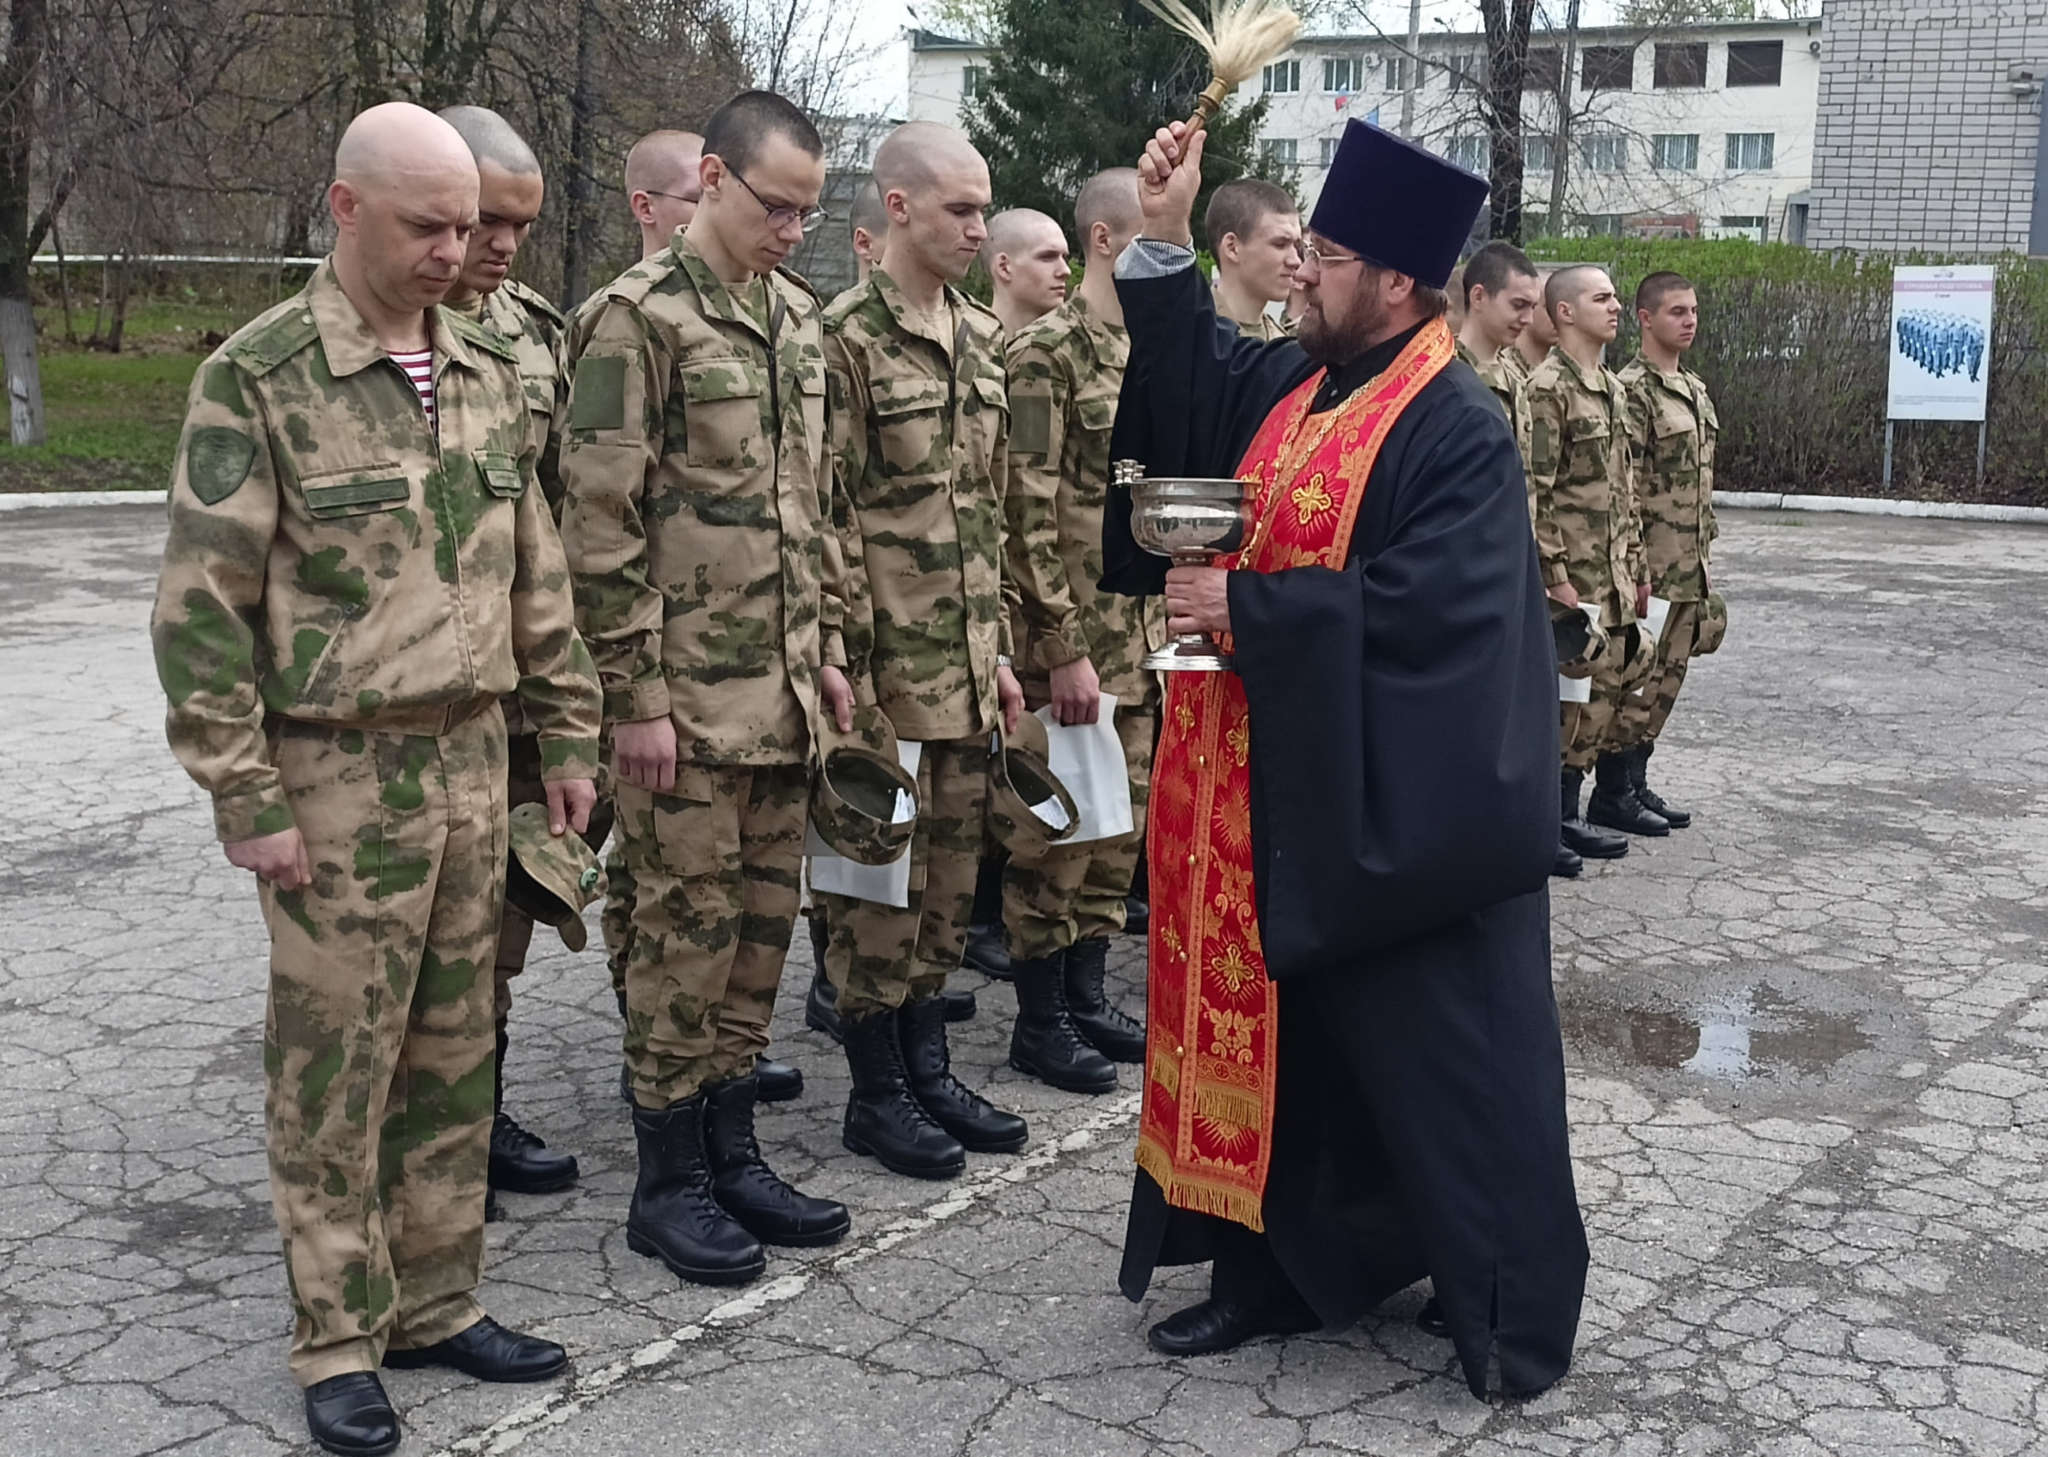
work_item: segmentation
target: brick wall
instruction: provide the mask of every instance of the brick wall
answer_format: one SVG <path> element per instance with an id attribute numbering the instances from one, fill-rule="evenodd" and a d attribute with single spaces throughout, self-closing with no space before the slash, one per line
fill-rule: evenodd
<path id="1" fill-rule="evenodd" d="M 2008 82 L 2008 66 L 2021 62 L 2048 69 L 2048 4 L 2040 0 L 1823 0 L 1823 54 L 1808 242 L 1815 247 L 1986 253 L 2028 250 L 2041 96 L 2014 96 Z"/>

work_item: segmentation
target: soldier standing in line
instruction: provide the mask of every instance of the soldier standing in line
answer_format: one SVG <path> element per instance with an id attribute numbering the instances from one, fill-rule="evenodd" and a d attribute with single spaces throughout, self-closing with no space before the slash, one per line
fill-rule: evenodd
<path id="1" fill-rule="evenodd" d="M 1582 265 L 1558 270 L 1545 283 L 1545 306 L 1559 339 L 1547 358 L 1533 370 L 1525 387 L 1533 431 L 1528 473 L 1543 580 L 1549 596 L 1567 607 L 1595 604 L 1611 645 L 1593 672 L 1590 702 L 1562 704 L 1561 837 L 1565 847 L 1586 858 L 1618 858 L 1629 849 L 1626 838 L 1601 832 L 1579 816 L 1584 773 L 1599 758 L 1637 670 L 1634 626 L 1647 608 L 1648 588 L 1630 473 L 1626 395 L 1619 381 L 1601 362 L 1602 351 L 1618 331 L 1620 303 L 1605 271 Z M 1635 804 L 1636 818 L 1613 813 L 1603 822 L 1644 834 L 1668 834 L 1665 823 Z M 1626 768 L 1600 760 L 1600 786 L 1608 796 L 1602 808 L 1619 806 Z"/>
<path id="2" fill-rule="evenodd" d="M 1007 554 L 1021 603 L 1018 653 L 1027 708 L 1049 703 L 1063 725 L 1097 723 L 1104 692 L 1116 697 L 1115 725 L 1130 776 L 1134 829 L 1122 838 L 1051 847 L 1030 864 L 1013 855 L 1004 878 L 1004 919 L 1013 955 L 1019 1014 L 1012 1040 L 1011 1062 L 1058 1088 L 1105 1093 L 1118 1084 L 1114 1062 L 1142 1062 L 1145 1029 L 1111 1005 L 1104 986 L 1109 937 L 1124 926 L 1124 905 L 1144 841 L 1144 816 L 1160 697 L 1158 677 L 1139 666 L 1146 652 L 1166 639 L 1163 601 L 1101 592 L 1103 510 L 1109 487 L 1110 436 L 1129 348 L 1113 277 L 1115 261 L 1143 226 L 1135 168 L 1100 172 L 1081 187 L 1074 216 L 1086 263 L 1082 285 L 1074 297 L 1008 340 L 1010 419 Z"/>
<path id="3" fill-rule="evenodd" d="M 461 136 L 430 112 L 396 102 L 360 114 L 341 138 L 328 197 L 338 241 L 304 291 L 238 330 L 197 372 L 171 487 L 169 532 L 151 629 L 174 753 L 214 800 L 216 829 L 231 863 L 255 872 L 272 946 L 264 1055 L 272 1189 L 296 1320 L 290 1359 L 313 1438 L 332 1451 L 375 1455 L 397 1447 L 399 1427 L 376 1368 L 444 1365 L 490 1381 L 542 1380 L 563 1367 L 562 1347 L 498 1327 L 478 1306 L 493 1071 L 491 954 L 498 931 L 507 860 L 506 738 L 498 701 L 517 687 L 538 734 L 550 830 L 584 831 L 595 797 L 599 703 L 589 658 L 576 634 L 561 546 L 538 488 L 523 384 L 510 348 L 439 302 L 457 280 L 478 211 L 478 171 Z"/>
<path id="4" fill-rule="evenodd" d="M 745 1283 L 765 1269 L 764 1243 L 812 1247 L 837 1242 L 850 1226 L 844 1205 L 800 1194 L 767 1167 L 755 1137 L 756 1074 L 798 905 L 811 747 L 822 712 L 851 721 L 838 602 L 821 589 L 833 547 L 823 341 L 816 296 L 780 264 L 817 222 L 825 172 L 822 141 L 805 115 L 776 94 L 749 90 L 726 102 L 706 124 L 702 204 L 679 236 L 608 286 L 575 367 L 562 465 L 567 495 L 562 527 L 585 634 L 598 665 L 613 753 L 620 848 L 636 887 L 626 977 L 625 1057 L 631 1069 L 639 1173 L 627 1222 L 627 1243 L 693 1283 Z"/>
<path id="5" fill-rule="evenodd" d="M 1545 303 L 1535 309 L 1527 326 L 1513 341 L 1513 356 L 1506 361 L 1525 382 L 1530 373 L 1546 359 L 1558 341 L 1558 332 Z M 1544 265 L 1539 270 L 1540 280 L 1544 285 L 1557 270 L 1553 265 Z"/>
<path id="6" fill-rule="evenodd" d="M 1686 675 L 1705 600 L 1712 589 L 1709 556 L 1717 528 L 1712 502 L 1712 481 L 1718 419 L 1704 380 L 1683 366 L 1683 355 L 1693 347 L 1698 325 L 1697 293 L 1688 280 L 1675 272 L 1657 272 L 1641 281 L 1634 300 L 1641 335 L 1640 353 L 1619 372 L 1629 403 L 1631 448 L 1651 593 L 1670 602 L 1652 673 L 1640 694 L 1627 699 L 1616 727 L 1616 740 L 1637 800 L 1676 830 L 1691 825 L 1691 812 L 1673 806 L 1647 785 L 1647 766 Z"/>
<path id="7" fill-rule="evenodd" d="M 655 130 L 640 138 L 628 152 L 623 175 L 627 201 L 641 234 L 643 260 L 666 248 L 675 232 L 690 223 L 703 197 L 700 170 L 705 138 L 696 132 L 680 130 Z"/>
<path id="8" fill-rule="evenodd" d="M 848 572 L 871 593 L 872 657 L 852 665 L 856 683 L 871 674 L 874 697 L 901 739 L 923 745 L 917 771 L 920 811 L 910 851 L 909 905 L 902 909 L 833 894 L 819 896 L 830 933 L 826 957 L 853 1079 L 843 1140 L 900 1174 L 943 1179 L 963 1169 L 966 1151 L 1015 1152 L 1029 1136 L 1023 1119 L 997 1109 L 958 1082 L 950 1073 L 940 992 L 961 961 L 983 841 L 992 732 L 1015 724 L 1024 700 L 1012 670 L 1004 582 L 1002 501 L 1007 470 L 1007 407 L 999 321 L 953 286 L 969 270 L 986 237 L 987 165 L 961 132 L 935 123 L 909 123 L 893 131 L 876 153 L 875 175 L 890 222 L 884 259 L 865 285 L 841 295 L 825 311 Z"/>
<path id="9" fill-rule="evenodd" d="M 1204 214 L 1204 236 L 1215 262 L 1214 293 L 1218 315 L 1233 320 L 1248 336 L 1268 340 L 1290 336 L 1291 330 L 1283 318 L 1270 313 L 1270 305 L 1287 301 L 1293 292 L 1293 278 L 1301 262 L 1302 230 L 1296 201 L 1284 188 L 1258 178 L 1240 178 L 1217 187 Z"/>
<path id="10" fill-rule="evenodd" d="M 1526 469 L 1530 451 L 1530 424 L 1523 392 L 1523 377 L 1510 357 L 1519 358 L 1514 347 L 1542 305 L 1542 289 L 1535 266 L 1519 248 L 1497 240 L 1481 246 L 1462 268 L 1463 320 L 1457 336 L 1457 351 L 1501 401 L 1515 432 L 1517 445 Z"/>
<path id="11" fill-rule="evenodd" d="M 992 308 L 1009 336 L 1065 302 L 1070 273 L 1069 248 L 1063 231 L 1058 221 L 1035 209 L 1015 208 L 997 214 L 988 221 L 988 240 L 981 252 L 993 286 Z"/>
<path id="12" fill-rule="evenodd" d="M 866 284 L 874 266 L 879 262 L 887 230 L 887 218 L 878 190 L 871 179 L 857 188 L 851 207 L 849 223 L 850 243 L 855 258 L 858 284 Z"/>

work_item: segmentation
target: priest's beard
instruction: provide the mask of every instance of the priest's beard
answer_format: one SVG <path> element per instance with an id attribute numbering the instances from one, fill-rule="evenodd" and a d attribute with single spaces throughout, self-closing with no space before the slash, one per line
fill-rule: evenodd
<path id="1" fill-rule="evenodd" d="M 1381 270 L 1361 262 L 1355 290 L 1343 300 L 1318 284 L 1297 326 L 1296 339 L 1311 361 L 1326 366 L 1340 366 L 1362 355 L 1385 330 L 1389 315 L 1379 287 Z"/>

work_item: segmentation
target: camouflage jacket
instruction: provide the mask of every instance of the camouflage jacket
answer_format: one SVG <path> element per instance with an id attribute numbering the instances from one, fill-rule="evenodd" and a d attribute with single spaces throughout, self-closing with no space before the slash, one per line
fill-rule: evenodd
<path id="1" fill-rule="evenodd" d="M 576 586 L 579 621 L 599 669 L 609 721 L 672 717 L 684 762 L 736 765 L 802 762 L 807 756 L 822 662 L 844 663 L 838 602 L 822 590 L 828 547 L 834 561 L 826 384 L 819 304 L 806 285 L 781 272 L 738 291 L 724 284 L 685 237 L 610 283 L 575 364 L 562 466 L 567 493 L 562 532 Z"/>
<path id="2" fill-rule="evenodd" d="M 923 742 L 963 738 L 992 729 L 997 715 L 996 659 L 1010 650 L 1003 569 L 1003 497 L 1006 489 L 1008 418 L 1000 323 L 995 315 L 949 287 L 942 327 L 919 321 L 888 274 L 878 267 L 867 282 L 839 295 L 824 310 L 847 572 L 856 585 L 845 593 L 849 617 L 871 633 L 871 641 L 848 642 L 857 677 L 864 658 L 877 700 L 902 737 Z"/>
<path id="3" fill-rule="evenodd" d="M 326 262 L 302 292 L 243 326 L 198 369 L 169 490 L 169 532 L 151 627 L 159 675 L 169 699 L 168 738 L 183 766 L 214 798 L 218 835 L 229 842 L 289 829 L 294 821 L 266 743 L 266 716 L 422 733 L 445 710 L 518 689 L 540 733 L 546 779 L 588 777 L 596 770 L 600 707 L 591 662 L 574 629 L 568 577 L 554 525 L 533 479 L 535 456 L 512 352 L 491 333 L 445 308 L 430 311 L 438 428 L 429 426 L 408 377 L 380 348 Z"/>
<path id="4" fill-rule="evenodd" d="M 1619 380 L 1603 366 L 1588 372 L 1560 348 L 1555 348 L 1530 374 L 1525 390 L 1531 422 L 1531 449 L 1528 472 L 1535 530 L 1546 588 L 1569 582 L 1585 602 L 1603 604 L 1603 623 L 1611 627 L 1634 621 L 1636 584 L 1644 579 L 1640 524 L 1632 486 L 1625 393 Z"/>
<path id="5" fill-rule="evenodd" d="M 1051 669 L 1088 656 L 1099 676 L 1102 689 L 1128 704 L 1147 703 L 1156 692 L 1156 677 L 1138 666 L 1146 650 L 1164 643 L 1164 601 L 1102 592 L 1102 520 L 1108 485 L 1111 428 L 1130 345 L 1126 330 L 1103 320 L 1077 295 L 1007 340 L 1011 425 L 1006 519 L 1007 567 L 1019 596 L 1018 669 L 1034 699 L 1042 696 Z"/>
<path id="6" fill-rule="evenodd" d="M 1618 373 L 1627 392 L 1633 465 L 1649 579 L 1656 594 L 1671 601 L 1700 601 L 1708 594 L 1709 548 L 1718 531 L 1711 500 L 1718 419 L 1703 379 L 1688 370 L 1666 375 L 1639 354 Z"/>
<path id="7" fill-rule="evenodd" d="M 1531 450 L 1531 424 L 1525 392 L 1525 376 L 1515 370 L 1521 356 L 1511 347 L 1501 350 L 1490 360 L 1482 360 L 1461 341 L 1457 345 L 1457 355 L 1469 364 L 1501 402 L 1514 431 L 1517 446 L 1526 471 Z"/>

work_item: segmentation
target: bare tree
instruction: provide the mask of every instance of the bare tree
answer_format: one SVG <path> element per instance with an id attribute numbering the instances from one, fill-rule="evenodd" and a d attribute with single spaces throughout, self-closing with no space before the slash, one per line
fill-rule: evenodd
<path id="1" fill-rule="evenodd" d="M 13 0 L 9 8 L 7 53 L 0 61 L 0 350 L 5 356 L 12 442 L 17 446 L 43 444 L 45 432 L 29 270 L 41 234 L 30 224 L 31 164 L 36 134 L 36 103 L 48 21 L 46 0 Z"/>

